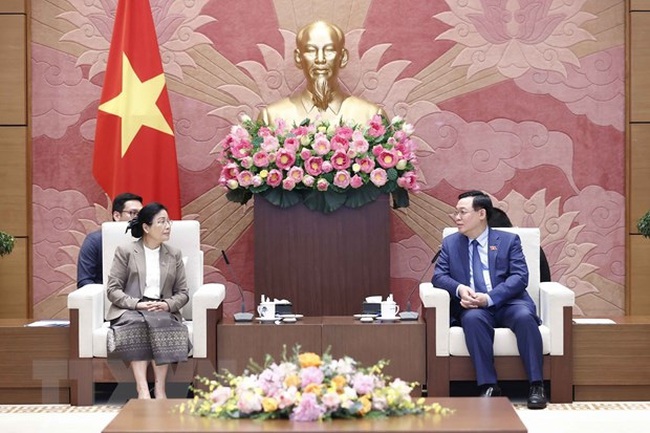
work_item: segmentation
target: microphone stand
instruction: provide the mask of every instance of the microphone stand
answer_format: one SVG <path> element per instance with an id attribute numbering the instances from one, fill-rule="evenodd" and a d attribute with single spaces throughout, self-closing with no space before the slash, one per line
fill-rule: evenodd
<path id="1" fill-rule="evenodd" d="M 415 290 L 419 285 L 422 279 L 430 269 L 432 265 L 436 262 L 442 250 L 438 250 L 432 259 L 430 264 L 425 270 L 419 280 L 412 288 L 407 298 L 406 311 L 400 312 L 399 316 L 402 320 L 409 321 L 409 320 L 413 321 L 418 319 L 419 313 L 415 311 L 411 311 L 411 298 Z"/>
<path id="2" fill-rule="evenodd" d="M 226 252 L 223 249 L 221 252 L 231 277 L 234 281 L 239 291 L 241 299 L 241 312 L 236 313 L 233 315 L 235 322 L 251 322 L 253 318 L 253 313 L 246 312 L 244 295 L 240 285 L 239 281 L 230 265 Z"/>

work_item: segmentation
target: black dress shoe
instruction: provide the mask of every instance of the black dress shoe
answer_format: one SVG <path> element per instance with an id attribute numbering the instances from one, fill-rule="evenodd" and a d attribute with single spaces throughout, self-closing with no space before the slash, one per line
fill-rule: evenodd
<path id="1" fill-rule="evenodd" d="M 546 408 L 547 404 L 547 400 L 545 396 L 544 389 L 543 385 L 531 385 L 527 402 L 528 409 L 542 409 Z"/>
<path id="2" fill-rule="evenodd" d="M 501 395 L 501 390 L 498 385 L 494 384 L 486 384 L 488 385 L 483 385 L 481 388 L 480 396 L 483 397 L 496 397 Z"/>

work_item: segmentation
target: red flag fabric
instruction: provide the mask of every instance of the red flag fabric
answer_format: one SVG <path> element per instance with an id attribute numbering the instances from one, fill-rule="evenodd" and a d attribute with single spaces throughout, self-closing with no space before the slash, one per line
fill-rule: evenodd
<path id="1" fill-rule="evenodd" d="M 118 4 L 105 77 L 97 119 L 93 165 L 93 175 L 111 199 L 123 192 L 130 192 L 142 196 L 145 202 L 158 201 L 167 207 L 171 219 L 181 219 L 178 168 L 170 104 L 149 0 L 120 0 Z"/>

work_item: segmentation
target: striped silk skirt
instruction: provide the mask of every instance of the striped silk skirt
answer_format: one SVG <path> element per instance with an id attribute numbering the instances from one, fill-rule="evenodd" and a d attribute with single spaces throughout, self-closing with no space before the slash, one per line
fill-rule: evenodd
<path id="1" fill-rule="evenodd" d="M 126 362 L 144 360 L 153 360 L 159 365 L 187 361 L 190 346 L 188 330 L 175 316 L 168 312 L 154 312 L 129 310 L 116 319 L 112 320 L 108 334 L 107 342 L 108 358 L 121 359 Z"/>

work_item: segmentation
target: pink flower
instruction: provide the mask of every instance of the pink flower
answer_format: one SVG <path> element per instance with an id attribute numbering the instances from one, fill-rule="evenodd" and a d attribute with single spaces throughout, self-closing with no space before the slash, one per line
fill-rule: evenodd
<path id="1" fill-rule="evenodd" d="M 363 135 L 360 131 L 355 131 L 352 135 L 352 140 L 350 144 L 350 148 L 358 153 L 363 153 L 367 152 L 369 148 L 369 144 Z"/>
<path id="2" fill-rule="evenodd" d="M 269 164 L 269 156 L 267 152 L 263 151 L 259 151 L 253 155 L 253 162 L 256 167 L 267 167 Z"/>
<path id="3" fill-rule="evenodd" d="M 362 185 L 363 187 L 363 179 L 358 175 L 354 175 L 350 180 L 350 186 L 355 189 L 360 188 Z"/>
<path id="4" fill-rule="evenodd" d="M 294 387 L 289 387 L 288 389 L 281 391 L 278 397 L 278 409 L 284 409 L 291 406 L 295 404 L 297 396 L 297 389 Z"/>
<path id="5" fill-rule="evenodd" d="M 252 144 L 246 140 L 242 140 L 237 142 L 232 142 L 230 146 L 230 151 L 233 157 L 237 159 L 243 158 L 249 155 L 252 148 Z"/>
<path id="6" fill-rule="evenodd" d="M 289 177 L 286 177 L 282 182 L 282 186 L 284 190 L 290 191 L 294 189 L 296 184 L 295 180 Z"/>
<path id="7" fill-rule="evenodd" d="M 327 190 L 329 187 L 329 183 L 326 179 L 320 178 L 319 178 L 316 184 L 317 189 L 320 191 L 327 191 Z"/>
<path id="8" fill-rule="evenodd" d="M 376 145 L 372 148 L 372 152 L 375 157 L 377 157 L 384 149 L 384 147 L 380 145 Z"/>
<path id="9" fill-rule="evenodd" d="M 377 159 L 379 164 L 380 165 L 384 168 L 389 168 L 394 167 L 397 162 L 397 159 L 395 155 L 392 151 L 385 149 L 379 154 L 379 155 Z"/>
<path id="10" fill-rule="evenodd" d="M 308 187 L 312 187 L 315 181 L 315 179 L 313 176 L 309 175 L 305 175 L 302 180 L 303 184 Z"/>
<path id="11" fill-rule="evenodd" d="M 307 148 L 303 148 L 300 153 L 300 157 L 305 161 L 311 157 L 312 156 L 311 151 Z"/>
<path id="12" fill-rule="evenodd" d="M 370 174 L 370 179 L 373 184 L 378 187 L 380 187 L 386 184 L 387 180 L 387 174 L 385 170 L 381 168 L 375 168 Z"/>
<path id="13" fill-rule="evenodd" d="M 410 172 L 405 172 L 402 176 L 397 179 L 397 185 L 405 189 L 415 191 L 419 190 L 419 186 L 416 181 L 417 180 L 416 175 L 413 171 L 408 171 Z"/>
<path id="14" fill-rule="evenodd" d="M 349 172 L 342 170 L 341 171 L 337 171 L 334 177 L 333 181 L 334 185 L 340 188 L 346 188 L 350 185 L 350 181 L 351 181 Z"/>
<path id="15" fill-rule="evenodd" d="M 290 168 L 287 174 L 287 176 L 294 180 L 295 183 L 298 183 L 302 181 L 304 174 L 304 170 L 300 167 L 295 166 Z"/>
<path id="16" fill-rule="evenodd" d="M 262 410 L 262 404 L 261 399 L 263 398 L 252 391 L 247 390 L 242 392 L 237 401 L 237 406 L 240 412 L 247 414 L 260 411 Z"/>
<path id="17" fill-rule="evenodd" d="M 308 158 L 305 162 L 305 169 L 307 173 L 313 176 L 319 176 L 322 172 L 323 159 L 320 157 L 313 156 Z"/>
<path id="18" fill-rule="evenodd" d="M 335 392 L 328 392 L 323 395 L 322 399 L 322 403 L 328 408 L 335 409 L 337 408 L 341 401 L 341 399 L 339 395 Z"/>
<path id="19" fill-rule="evenodd" d="M 310 384 L 314 384 L 318 385 L 322 383 L 324 378 L 324 375 L 320 368 L 311 366 L 313 367 L 308 367 L 304 368 L 300 371 L 301 385 L 303 389 Z"/>
<path id="20" fill-rule="evenodd" d="M 259 128 L 258 132 L 258 136 L 263 138 L 272 136 L 273 134 L 271 130 L 267 127 L 264 126 L 264 127 Z"/>
<path id="21" fill-rule="evenodd" d="M 336 135 L 332 138 L 331 143 L 331 148 L 334 150 L 347 150 L 349 147 L 349 141 L 343 137 L 339 135 Z"/>
<path id="22" fill-rule="evenodd" d="M 240 162 L 241 166 L 246 169 L 248 169 L 252 167 L 253 165 L 253 158 L 249 156 L 246 157 L 241 159 Z"/>
<path id="23" fill-rule="evenodd" d="M 363 395 L 371 393 L 374 389 L 374 380 L 372 376 L 360 373 L 357 373 L 352 379 L 352 385 L 358 395 Z"/>
<path id="24" fill-rule="evenodd" d="M 276 153 L 275 163 L 277 167 L 284 170 L 288 170 L 296 161 L 296 157 L 294 153 L 286 149 L 282 148 Z"/>
<path id="25" fill-rule="evenodd" d="M 332 163 L 329 161 L 323 161 L 322 165 L 322 169 L 324 173 L 328 173 L 332 171 L 333 169 Z"/>
<path id="26" fill-rule="evenodd" d="M 269 137 L 265 137 L 263 143 L 261 144 L 261 148 L 266 151 L 269 152 L 273 152 L 279 148 L 280 147 L 279 142 L 277 138 L 273 136 L 267 136 Z"/>
<path id="27" fill-rule="evenodd" d="M 285 139 L 284 143 L 284 147 L 288 150 L 294 153 L 296 153 L 300 145 L 300 141 L 295 137 L 289 137 Z"/>
<path id="28" fill-rule="evenodd" d="M 360 170 L 364 173 L 370 173 L 375 167 L 375 161 L 368 157 L 364 157 L 364 158 L 359 159 L 356 161 L 360 166 Z"/>
<path id="29" fill-rule="evenodd" d="M 351 163 L 350 159 L 346 153 L 342 150 L 338 150 L 331 156 L 331 164 L 334 169 L 339 170 L 345 170 L 349 167 Z"/>
<path id="30" fill-rule="evenodd" d="M 335 135 L 340 137 L 346 140 L 348 142 L 353 135 L 354 129 L 348 126 L 339 126 L 341 127 L 337 127 L 335 131 Z"/>
<path id="31" fill-rule="evenodd" d="M 298 405 L 294 409 L 290 416 L 290 420 L 298 422 L 307 422 L 319 420 L 325 414 L 325 408 L 319 405 L 316 396 L 312 393 L 304 393 Z"/>
<path id="32" fill-rule="evenodd" d="M 267 178 L 266 181 L 267 184 L 272 187 L 276 187 L 280 185 L 282 181 L 283 177 L 281 170 L 273 169 L 271 170 L 270 170 Z"/>
<path id="33" fill-rule="evenodd" d="M 237 164 L 232 162 L 227 164 L 222 168 L 221 176 L 223 176 L 226 180 L 235 179 L 236 179 L 239 173 L 239 168 Z"/>
<path id="34" fill-rule="evenodd" d="M 256 174 L 253 178 L 252 182 L 254 187 L 258 187 L 262 185 L 264 181 L 263 180 L 261 176 L 257 175 Z"/>
<path id="35" fill-rule="evenodd" d="M 231 396 L 232 392 L 230 387 L 219 387 L 214 390 L 210 396 L 212 403 L 218 406 L 222 406 Z"/>
<path id="36" fill-rule="evenodd" d="M 253 184 L 253 175 L 250 171 L 246 170 L 241 172 L 240 172 L 237 178 L 237 179 L 239 183 L 242 187 L 247 187 Z"/>
<path id="37" fill-rule="evenodd" d="M 249 140 L 250 136 L 248 132 L 245 128 L 240 125 L 234 125 L 231 129 L 231 130 L 230 134 L 235 138 L 238 140 L 242 140 L 244 139 Z"/>
<path id="38" fill-rule="evenodd" d="M 373 137 L 379 137 L 385 134 L 385 128 L 383 124 L 381 116 L 375 114 L 369 123 L 369 127 L 368 134 Z"/>
<path id="39" fill-rule="evenodd" d="M 314 137 L 314 142 L 312 147 L 317 154 L 322 156 L 326 154 L 330 151 L 331 147 L 330 143 L 326 136 L 322 133 L 317 133 Z"/>
<path id="40" fill-rule="evenodd" d="M 278 135 L 284 135 L 285 133 L 286 125 L 286 121 L 283 119 L 275 119 L 276 133 Z"/>

